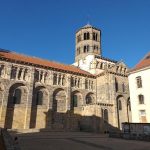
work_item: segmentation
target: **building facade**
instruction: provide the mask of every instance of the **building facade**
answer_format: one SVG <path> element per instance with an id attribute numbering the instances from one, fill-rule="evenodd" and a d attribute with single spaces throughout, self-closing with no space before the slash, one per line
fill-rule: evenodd
<path id="1" fill-rule="evenodd" d="M 131 120 L 130 103 L 127 73 L 127 66 L 122 62 L 115 61 L 102 56 L 101 43 L 101 31 L 98 29 L 90 25 L 86 25 L 78 30 L 76 34 L 75 63 L 71 65 L 67 65 L 56 63 L 38 58 L 22 55 L 6 50 L 1 49 L 0 54 L 0 126 L 12 129 L 43 129 L 47 128 L 53 130 L 82 130 L 103 132 L 110 129 L 121 128 L 121 123 L 126 122 Z"/>
<path id="2" fill-rule="evenodd" d="M 150 82 L 150 53 L 146 55 L 134 68 L 129 71 L 129 77 L 128 75 L 129 81 L 130 97 L 131 101 L 132 117 L 132 122 L 139 123 L 150 123 L 150 101 L 149 99 L 150 95 L 149 91 L 150 87 L 149 80 Z"/>

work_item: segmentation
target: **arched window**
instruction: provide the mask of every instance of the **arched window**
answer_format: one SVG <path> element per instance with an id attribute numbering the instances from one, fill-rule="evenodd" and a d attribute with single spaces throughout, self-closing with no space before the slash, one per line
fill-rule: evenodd
<path id="1" fill-rule="evenodd" d="M 86 40 L 87 36 L 86 38 L 86 33 L 84 33 L 84 40 Z"/>
<path id="2" fill-rule="evenodd" d="M 144 97 L 141 93 L 139 96 L 138 94 L 139 104 L 144 104 Z"/>
<path id="3" fill-rule="evenodd" d="M 90 39 L 90 35 L 88 31 L 87 33 L 84 33 L 84 40 L 89 40 Z"/>
<path id="4" fill-rule="evenodd" d="M 95 34 L 95 39 L 97 42 L 97 34 Z"/>
<path id="5" fill-rule="evenodd" d="M 72 99 L 73 97 L 72 101 L 73 107 L 77 107 L 77 95 L 73 95 Z"/>
<path id="6" fill-rule="evenodd" d="M 38 91 L 36 97 L 36 105 L 42 105 L 43 99 L 43 92 L 42 91 Z"/>
<path id="7" fill-rule="evenodd" d="M 118 109 L 121 110 L 122 110 L 122 105 L 121 100 L 118 100 Z"/>
<path id="8" fill-rule="evenodd" d="M 21 100 L 21 89 L 17 89 L 14 91 L 13 100 L 13 104 L 20 104 Z"/>
<path id="9" fill-rule="evenodd" d="M 84 53 L 86 53 L 87 48 L 88 47 L 84 46 Z"/>
<path id="10" fill-rule="evenodd" d="M 87 40 L 91 39 L 90 38 L 90 35 L 88 31 L 87 33 Z"/>
<path id="11" fill-rule="evenodd" d="M 87 52 L 89 52 L 89 45 L 87 45 Z"/>
<path id="12" fill-rule="evenodd" d="M 89 94 L 86 98 L 86 104 L 91 104 L 92 102 L 92 98 Z"/>
<path id="13" fill-rule="evenodd" d="M 96 39 L 95 34 L 94 32 L 93 34 L 93 40 L 95 40 Z"/>

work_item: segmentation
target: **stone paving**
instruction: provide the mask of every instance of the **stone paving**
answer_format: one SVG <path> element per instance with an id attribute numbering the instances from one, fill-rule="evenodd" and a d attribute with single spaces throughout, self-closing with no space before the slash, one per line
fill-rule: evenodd
<path id="1" fill-rule="evenodd" d="M 21 148 L 21 150 L 150 150 L 150 142 L 137 141 L 131 140 L 126 140 L 113 138 L 109 138 L 107 135 L 90 133 L 80 132 L 40 132 L 40 133 L 20 134 L 16 135 L 19 137 L 19 141 Z"/>

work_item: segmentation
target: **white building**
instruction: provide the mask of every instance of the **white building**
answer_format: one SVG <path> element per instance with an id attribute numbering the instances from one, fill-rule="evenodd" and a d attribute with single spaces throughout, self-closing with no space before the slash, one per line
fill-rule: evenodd
<path id="1" fill-rule="evenodd" d="M 128 75 L 129 82 L 130 96 L 132 115 L 132 122 L 143 123 L 150 123 L 150 53 L 148 53 L 134 68 L 129 71 L 129 77 Z"/>

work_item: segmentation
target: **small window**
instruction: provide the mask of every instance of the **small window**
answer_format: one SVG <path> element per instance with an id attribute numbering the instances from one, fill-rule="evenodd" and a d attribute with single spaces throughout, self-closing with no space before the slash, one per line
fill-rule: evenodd
<path id="1" fill-rule="evenodd" d="M 146 111 L 144 110 L 139 110 L 139 118 L 141 123 L 147 123 L 146 115 Z"/>
<path id="2" fill-rule="evenodd" d="M 137 87 L 138 88 L 142 88 L 142 81 L 141 76 L 137 76 L 139 77 L 136 77 Z"/>
<path id="3" fill-rule="evenodd" d="M 141 116 L 145 116 L 146 114 L 145 110 L 139 110 L 140 117 Z"/>
<path id="4" fill-rule="evenodd" d="M 139 104 L 144 104 L 144 96 L 140 94 L 139 96 L 138 94 Z"/>

